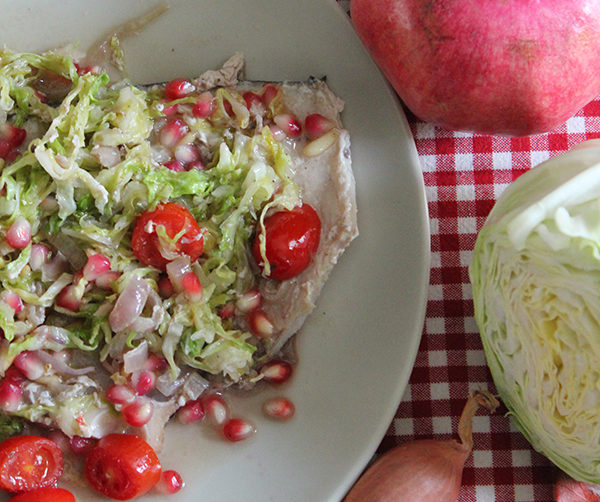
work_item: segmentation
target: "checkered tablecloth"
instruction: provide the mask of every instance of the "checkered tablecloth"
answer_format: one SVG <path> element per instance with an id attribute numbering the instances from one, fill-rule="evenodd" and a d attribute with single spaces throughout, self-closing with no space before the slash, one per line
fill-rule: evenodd
<path id="1" fill-rule="evenodd" d="M 495 392 L 473 314 L 472 290 L 467 272 L 477 234 L 498 197 L 508 185 L 527 170 L 587 139 L 600 138 L 600 96 L 562 125 L 550 133 L 518 138 L 482 135 L 444 130 L 419 120 L 406 110 L 420 160 L 427 196 L 431 233 L 431 268 L 425 324 L 419 350 L 409 384 L 392 422 L 378 450 L 379 455 L 399 444 L 416 439 L 457 439 L 458 420 L 470 392 L 478 387 Z M 507 410 L 502 405 L 493 415 L 481 409 L 473 422 L 474 449 L 465 466 L 458 502 L 554 502 L 554 484 L 560 472 L 551 462 L 534 450 L 506 416 Z M 338 0 L 338 4 L 348 13 L 350 1 Z"/>
<path id="2" fill-rule="evenodd" d="M 430 220 L 432 261 L 425 324 L 419 351 L 407 390 L 379 450 L 383 452 L 398 444 L 415 439 L 455 437 L 459 417 L 469 392 L 475 388 L 495 389 L 489 372 L 473 315 L 472 292 L 468 277 L 468 270 L 477 233 L 498 197 L 511 182 L 527 170 L 585 140 L 600 137 L 600 99 L 596 99 L 564 124 L 550 133 L 521 138 L 497 137 L 447 131 L 422 122 L 407 113 L 419 155 L 426 188 Z M 492 415 L 480 410 L 474 421 L 474 450 L 465 467 L 459 501 L 494 502 L 553 502 L 553 487 L 558 471 L 549 461 L 532 449 L 524 438 L 511 424 L 504 407 Z"/>

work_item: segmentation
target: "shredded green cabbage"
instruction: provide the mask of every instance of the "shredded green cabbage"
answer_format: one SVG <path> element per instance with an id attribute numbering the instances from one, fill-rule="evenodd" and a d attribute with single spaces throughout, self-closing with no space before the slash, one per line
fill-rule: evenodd
<path id="1" fill-rule="evenodd" d="M 255 131 L 240 93 L 227 88 L 215 91 L 216 112 L 210 120 L 186 116 L 190 139 L 202 142 L 209 159 L 205 168 L 179 172 L 168 169 L 157 158 L 155 123 L 163 119 L 164 99 L 158 89 L 141 90 L 126 81 L 110 82 L 107 73 L 80 73 L 71 56 L 51 51 L 41 55 L 0 51 L 0 126 L 24 127 L 28 137 L 15 158 L 0 161 L 0 233 L 5 236 L 17 215 L 25 217 L 32 227 L 32 242 L 23 250 L 2 249 L 0 261 L 0 289 L 17 293 L 27 305 L 25 313 L 16 318 L 10 305 L 0 301 L 0 324 L 6 344 L 0 350 L 1 368 L 6 370 L 18 354 L 26 350 L 72 348 L 86 352 L 107 363 L 120 360 L 124 352 L 146 340 L 151 351 L 166 357 L 174 379 L 186 366 L 236 382 L 252 370 L 258 347 L 255 336 L 218 316 L 218 309 L 252 287 L 255 280 L 248 258 L 248 243 L 269 207 L 292 208 L 300 202 L 299 190 L 290 177 L 290 158 L 267 126 Z M 152 331 L 113 333 L 109 319 L 111 309 L 132 274 L 142 277 L 155 292 L 162 271 L 140 264 L 131 248 L 131 233 L 139 214 L 169 200 L 186 206 L 204 231 L 205 252 L 193 268 L 202 283 L 204 293 L 200 301 L 186 301 L 183 295 L 159 299 L 160 322 Z M 32 248 L 40 243 L 48 246 L 55 262 L 72 253 L 101 254 L 110 259 L 111 270 L 121 274 L 110 290 L 95 286 L 68 268 L 55 275 L 31 266 Z M 83 299 L 82 307 L 73 312 L 56 305 L 57 297 L 69 285 Z M 116 162 L 104 166 L 98 152 L 105 147 L 118 157 Z M 55 102 L 44 96 L 50 82 L 64 94 Z M 92 405 L 87 401 L 68 405 L 84 413 Z M 52 413 L 49 409 L 22 411 L 23 416 Z M 78 248 L 69 250 L 50 244 L 59 241 Z M 121 54 L 117 41 L 110 44 Z M 229 116 L 225 106 L 231 106 L 233 117 Z M 189 99 L 177 100 L 184 107 Z"/>

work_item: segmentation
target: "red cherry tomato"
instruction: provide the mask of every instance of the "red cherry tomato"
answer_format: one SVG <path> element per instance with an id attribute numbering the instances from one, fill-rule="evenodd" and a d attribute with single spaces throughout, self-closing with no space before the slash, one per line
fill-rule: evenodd
<path id="1" fill-rule="evenodd" d="M 139 261 L 144 264 L 153 266 L 159 269 L 164 270 L 169 260 L 161 254 L 161 242 L 156 230 L 159 225 L 163 226 L 168 237 L 172 239 L 179 235 L 181 235 L 175 243 L 174 248 L 169 250 L 181 255 L 187 255 L 192 262 L 199 258 L 203 250 L 203 235 L 199 226 L 189 211 L 184 207 L 175 203 L 162 203 L 155 210 L 144 212 L 137 218 L 132 236 L 132 250 Z M 165 243 L 163 247 L 169 245 Z"/>
<path id="2" fill-rule="evenodd" d="M 43 437 L 26 435 L 8 438 L 0 443 L 0 489 L 13 493 L 21 492 L 54 485 L 63 473 L 63 457 L 59 446 L 53 441 Z"/>
<path id="3" fill-rule="evenodd" d="M 92 487 L 103 495 L 119 500 L 127 500 L 145 494 L 154 487 L 161 477 L 161 465 L 154 450 L 140 437 L 129 434 L 109 434 L 98 441 L 96 445 L 87 456 L 85 463 L 85 476 Z"/>
<path id="4" fill-rule="evenodd" d="M 9 502 L 76 502 L 76 500 L 72 493 L 65 489 L 54 487 L 43 487 L 17 495 L 9 500 Z"/>
<path id="5" fill-rule="evenodd" d="M 279 280 L 285 280 L 297 276 L 307 268 L 320 243 L 321 222 L 319 216 L 311 206 L 306 203 L 291 210 L 284 210 L 272 214 L 264 219 L 266 256 L 270 264 L 271 269 L 268 277 Z M 263 268 L 259 245 L 260 240 L 257 235 L 253 244 L 253 255 L 258 265 Z"/>

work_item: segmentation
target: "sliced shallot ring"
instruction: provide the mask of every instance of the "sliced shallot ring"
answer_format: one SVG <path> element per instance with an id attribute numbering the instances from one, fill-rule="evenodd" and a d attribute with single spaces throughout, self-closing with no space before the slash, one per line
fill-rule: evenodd
<path id="1" fill-rule="evenodd" d="M 74 368 L 68 365 L 63 358 L 55 354 L 50 353 L 40 349 L 37 353 L 40 360 L 47 364 L 50 364 L 57 373 L 75 376 L 80 376 L 92 372 L 95 368 L 91 366 L 80 368 Z"/>
<path id="2" fill-rule="evenodd" d="M 138 318 L 142 312 L 151 290 L 150 286 L 145 280 L 134 274 L 127 283 L 124 289 L 117 299 L 113 308 L 109 316 L 109 322 L 113 331 L 118 332 L 123 331 L 134 323 Z"/>
<path id="3" fill-rule="evenodd" d="M 170 281 L 173 286 L 174 290 L 179 293 L 183 291 L 183 287 L 182 282 L 183 278 L 187 273 L 191 272 L 191 267 L 189 257 L 185 256 L 182 256 L 170 262 L 166 266 L 166 271 Z"/>
<path id="4" fill-rule="evenodd" d="M 123 354 L 123 371 L 128 374 L 130 374 L 143 369 L 148 357 L 148 344 L 146 340 L 144 340 L 136 347 L 128 351 Z"/>

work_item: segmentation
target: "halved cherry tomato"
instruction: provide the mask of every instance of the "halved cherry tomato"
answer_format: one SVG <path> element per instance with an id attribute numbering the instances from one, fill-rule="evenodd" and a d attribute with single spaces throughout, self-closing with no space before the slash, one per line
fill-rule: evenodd
<path id="1" fill-rule="evenodd" d="M 76 502 L 76 500 L 72 493 L 65 489 L 54 487 L 43 487 L 20 494 L 10 499 L 9 502 Z"/>
<path id="2" fill-rule="evenodd" d="M 87 456 L 85 463 L 85 476 L 92 487 L 103 495 L 119 500 L 127 500 L 148 492 L 160 480 L 161 472 L 161 466 L 155 452 L 144 440 L 137 436 L 129 434 L 109 434 L 98 441 L 96 445 Z"/>
<path id="3" fill-rule="evenodd" d="M 190 212 L 184 207 L 176 203 L 169 202 L 161 204 L 154 210 L 144 212 L 137 218 L 132 236 L 132 250 L 139 261 L 144 264 L 153 266 L 163 271 L 170 260 L 163 256 L 161 249 L 180 255 L 187 255 L 193 263 L 201 256 L 203 249 L 203 234 L 198 224 Z M 159 225 L 163 226 L 169 239 L 173 239 L 179 235 L 177 241 L 171 244 L 162 240 L 156 230 Z"/>
<path id="4" fill-rule="evenodd" d="M 38 436 L 26 435 L 8 438 L 0 443 L 0 489 L 13 493 L 21 492 L 54 485 L 63 473 L 63 457 L 59 446 L 52 440 Z"/>
<path id="5" fill-rule="evenodd" d="M 266 256 L 271 268 L 268 277 L 279 280 L 285 280 L 296 276 L 306 269 L 319 246 L 321 229 L 321 221 L 315 210 L 306 203 L 291 210 L 284 210 L 272 214 L 264 219 Z M 263 268 L 262 258 L 260 252 L 260 240 L 257 234 L 253 244 L 253 255 L 258 265 Z"/>

